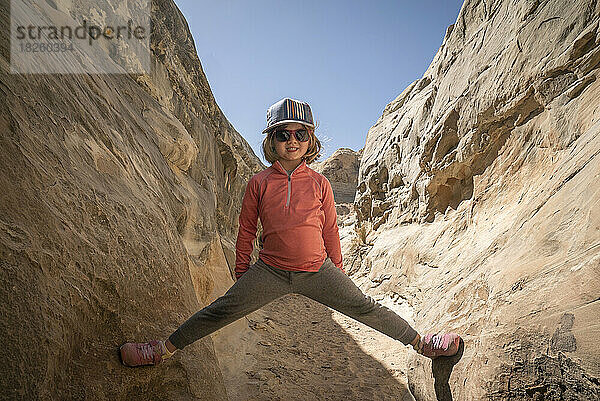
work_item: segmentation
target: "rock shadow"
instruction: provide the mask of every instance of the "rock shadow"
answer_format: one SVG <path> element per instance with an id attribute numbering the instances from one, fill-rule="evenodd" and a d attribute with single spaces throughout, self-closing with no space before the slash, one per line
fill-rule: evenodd
<path id="1" fill-rule="evenodd" d="M 436 399 L 439 401 L 449 401 L 453 400 L 452 394 L 449 383 L 450 376 L 454 367 L 460 360 L 464 352 L 464 342 L 461 338 L 458 351 L 456 355 L 449 357 L 438 357 L 432 361 L 432 371 L 434 379 L 434 387 Z"/>
<path id="2" fill-rule="evenodd" d="M 251 315 L 251 328 L 259 336 L 251 351 L 251 363 L 244 372 L 240 372 L 240 379 L 245 379 L 246 397 L 255 400 L 291 400 L 295 399 L 310 400 L 400 400 L 404 401 L 415 400 L 407 386 L 401 381 L 408 366 L 397 366 L 393 372 L 364 350 L 366 344 L 359 343 L 334 317 L 338 312 L 302 295 L 292 293 L 273 301 Z M 376 341 L 379 336 L 387 336 L 349 317 L 354 322 L 353 331 L 358 327 L 362 338 L 367 337 L 367 341 Z M 413 352 L 399 341 L 390 339 L 397 342 L 397 353 Z"/>

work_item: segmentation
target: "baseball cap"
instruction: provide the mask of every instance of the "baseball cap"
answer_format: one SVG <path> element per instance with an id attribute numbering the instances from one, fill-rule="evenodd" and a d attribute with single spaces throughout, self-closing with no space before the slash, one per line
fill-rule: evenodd
<path id="1" fill-rule="evenodd" d="M 284 98 L 269 107 L 267 111 L 267 127 L 261 132 L 264 134 L 277 127 L 288 123 L 297 122 L 308 126 L 314 129 L 314 124 L 312 112 L 308 103 L 289 98 Z"/>

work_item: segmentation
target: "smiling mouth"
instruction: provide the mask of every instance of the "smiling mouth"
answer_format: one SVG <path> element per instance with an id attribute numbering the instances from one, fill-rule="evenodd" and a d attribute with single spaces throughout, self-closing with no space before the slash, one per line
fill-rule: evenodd
<path id="1" fill-rule="evenodd" d="M 288 153 L 289 152 L 293 152 L 298 150 L 298 148 L 287 148 Z"/>

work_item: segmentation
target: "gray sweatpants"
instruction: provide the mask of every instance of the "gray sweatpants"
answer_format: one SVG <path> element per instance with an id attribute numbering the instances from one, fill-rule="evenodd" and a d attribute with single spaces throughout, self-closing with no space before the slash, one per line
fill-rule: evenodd
<path id="1" fill-rule="evenodd" d="M 405 320 L 388 308 L 378 303 L 361 291 L 347 275 L 337 268 L 328 257 L 317 272 L 295 272 L 279 269 L 268 265 L 259 258 L 229 289 L 225 294 L 194 314 L 169 337 L 170 342 L 176 347 L 180 349 L 258 309 L 276 299 L 289 293 L 295 293 L 303 295 L 342 313 L 408 345 L 415 338 L 417 333 Z"/>

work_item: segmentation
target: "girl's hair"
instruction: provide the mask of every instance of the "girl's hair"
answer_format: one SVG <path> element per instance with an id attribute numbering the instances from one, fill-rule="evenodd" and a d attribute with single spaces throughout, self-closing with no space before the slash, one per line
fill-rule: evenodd
<path id="1" fill-rule="evenodd" d="M 307 151 L 303 157 L 307 164 L 310 164 L 318 159 L 321 155 L 322 146 L 319 140 L 314 133 L 318 123 L 315 128 L 304 126 L 307 130 L 309 134 L 309 145 Z M 274 139 L 276 128 L 268 132 L 267 136 L 263 139 L 262 146 L 263 155 L 268 162 L 272 164 L 280 158 L 276 151 L 274 145 L 275 137 Z"/>

